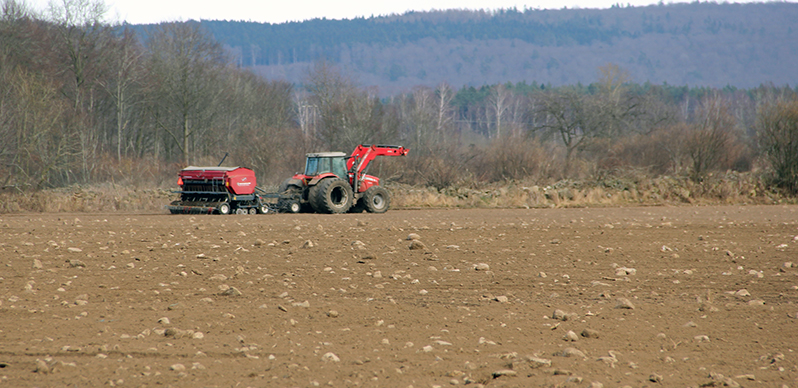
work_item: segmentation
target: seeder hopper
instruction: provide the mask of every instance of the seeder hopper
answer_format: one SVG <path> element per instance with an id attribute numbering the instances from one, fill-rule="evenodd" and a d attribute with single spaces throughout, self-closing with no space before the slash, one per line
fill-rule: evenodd
<path id="1" fill-rule="evenodd" d="M 241 167 L 203 167 L 189 166 L 180 171 L 178 181 L 180 199 L 173 202 L 167 207 L 172 214 L 190 214 L 194 213 L 217 214 L 246 214 L 267 213 L 270 209 L 269 205 L 265 200 L 261 189 L 257 188 L 255 175 L 252 169 Z"/>

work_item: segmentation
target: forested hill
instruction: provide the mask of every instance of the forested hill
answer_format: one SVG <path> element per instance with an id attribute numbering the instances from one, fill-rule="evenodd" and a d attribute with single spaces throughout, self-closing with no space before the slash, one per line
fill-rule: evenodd
<path id="1" fill-rule="evenodd" d="M 615 63 L 628 70 L 634 81 L 696 86 L 724 86 L 751 87 L 766 83 L 795 85 L 798 81 L 798 25 L 798 3 L 774 3 L 726 4 L 696 3 L 614 8 L 606 9 L 519 10 L 485 11 L 448 10 L 346 20 L 315 19 L 310 21 L 278 24 L 206 20 L 200 21 L 216 38 L 230 48 L 241 65 L 254 67 L 256 72 L 270 79 L 286 79 L 300 84 L 310 62 L 322 59 L 337 63 L 350 72 L 362 86 L 378 86 L 382 94 L 396 93 L 420 84 L 433 85 L 443 82 L 456 86 L 528 81 L 556 85 L 593 82 L 597 76 L 596 68 L 607 63 Z"/>

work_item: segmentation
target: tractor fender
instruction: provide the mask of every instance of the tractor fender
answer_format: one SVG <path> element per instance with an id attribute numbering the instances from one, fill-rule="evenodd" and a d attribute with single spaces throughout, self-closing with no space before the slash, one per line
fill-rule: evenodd
<path id="1" fill-rule="evenodd" d="M 300 179 L 294 178 L 290 178 L 285 182 L 286 186 L 294 185 L 295 186 L 301 187 L 304 185 L 302 180 Z"/>
<path id="2" fill-rule="evenodd" d="M 313 186 L 323 179 L 331 177 L 336 177 L 338 176 L 332 173 L 325 173 L 317 176 L 316 176 L 309 181 L 307 185 L 309 186 Z"/>
<path id="3" fill-rule="evenodd" d="M 287 179 L 281 183 L 278 189 L 278 193 L 282 194 L 285 190 L 286 191 L 289 187 L 294 186 L 298 188 L 301 188 L 305 186 L 303 180 L 296 177 L 292 177 Z"/>

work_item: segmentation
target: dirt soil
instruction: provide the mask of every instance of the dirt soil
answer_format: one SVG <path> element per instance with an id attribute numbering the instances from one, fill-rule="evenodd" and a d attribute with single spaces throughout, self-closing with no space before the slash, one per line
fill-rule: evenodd
<path id="1" fill-rule="evenodd" d="M 0 386 L 29 387 L 104 386 L 247 387 L 443 387 L 460 385 L 498 387 L 699 387 L 703 386 L 798 387 L 798 206 L 730 206 L 520 210 L 393 210 L 385 214 L 303 215 L 29 214 L 0 216 Z"/>

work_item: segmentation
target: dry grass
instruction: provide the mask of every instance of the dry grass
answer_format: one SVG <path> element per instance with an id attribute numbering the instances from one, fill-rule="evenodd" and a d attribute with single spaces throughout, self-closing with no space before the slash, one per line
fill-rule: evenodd
<path id="1" fill-rule="evenodd" d="M 108 184 L 85 187 L 79 186 L 49 190 L 44 190 L 31 193 L 21 192 L 6 192 L 0 193 L 0 213 L 37 212 L 146 212 L 165 212 L 164 208 L 175 196 L 167 189 L 148 189 L 144 190 L 123 186 Z"/>
<path id="2" fill-rule="evenodd" d="M 393 206 L 399 208 L 471 207 L 480 208 L 535 208 L 636 206 L 647 206 L 669 204 L 701 205 L 716 204 L 768 204 L 796 202 L 796 198 L 787 196 L 769 189 L 756 177 L 751 174 L 730 173 L 712 177 L 701 183 L 695 183 L 685 178 L 664 177 L 652 178 L 639 177 L 591 182 L 560 181 L 549 185 L 516 182 L 486 185 L 476 188 L 449 188 L 440 190 L 399 185 L 390 186 L 394 195 Z"/>
<path id="3" fill-rule="evenodd" d="M 647 206 L 669 204 L 698 205 L 721 204 L 769 204 L 798 202 L 795 197 L 785 196 L 766 187 L 761 180 L 752 174 L 730 173 L 712 177 L 699 184 L 684 178 L 669 177 L 647 178 L 643 176 L 631 176 L 593 181 L 559 181 L 544 186 L 533 182 L 513 182 L 488 184 L 468 183 L 458 187 L 450 187 L 439 190 L 432 187 L 420 187 L 398 184 L 392 184 L 387 187 L 393 192 L 392 208 L 550 208 L 575 207 Z M 176 198 L 169 188 L 143 189 L 106 183 L 101 185 L 79 186 L 28 193 L 13 191 L 0 192 L 0 213 L 41 212 L 126 212 L 165 213 L 164 206 Z"/>

